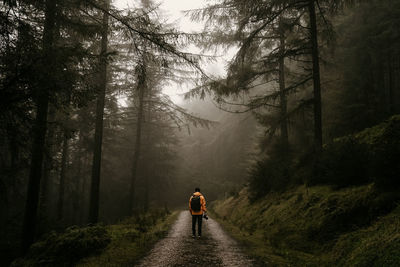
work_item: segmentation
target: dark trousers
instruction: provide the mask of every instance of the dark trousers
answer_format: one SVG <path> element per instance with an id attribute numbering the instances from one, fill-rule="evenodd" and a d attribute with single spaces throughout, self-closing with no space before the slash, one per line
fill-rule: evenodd
<path id="1" fill-rule="evenodd" d="M 203 215 L 192 215 L 192 231 L 193 235 L 196 235 L 196 221 L 198 224 L 198 235 L 201 236 L 202 232 L 202 219 Z"/>

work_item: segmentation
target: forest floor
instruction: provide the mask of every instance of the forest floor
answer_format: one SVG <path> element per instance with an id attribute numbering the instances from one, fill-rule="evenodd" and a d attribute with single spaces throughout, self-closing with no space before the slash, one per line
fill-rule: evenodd
<path id="1" fill-rule="evenodd" d="M 203 220 L 203 230 L 202 237 L 193 238 L 191 235 L 191 217 L 188 211 L 182 211 L 166 237 L 158 242 L 145 258 L 138 263 L 138 266 L 257 266 L 256 262 L 243 254 L 239 244 L 226 234 L 218 223 L 210 217 L 208 220 Z"/>

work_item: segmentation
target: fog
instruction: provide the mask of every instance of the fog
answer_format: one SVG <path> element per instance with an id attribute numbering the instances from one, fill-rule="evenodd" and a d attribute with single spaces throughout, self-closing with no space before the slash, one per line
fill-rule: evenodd
<path id="1" fill-rule="evenodd" d="M 188 201 L 195 188 L 199 186 L 211 209 L 226 199 L 236 200 L 239 195 L 250 205 L 271 195 L 282 196 L 296 188 L 326 186 L 333 190 L 370 185 L 378 196 L 398 187 L 398 115 L 400 111 L 400 52 L 398 22 L 400 6 L 396 1 L 249 1 L 155 1 L 99 0 L 55 2 L 51 0 L 37 1 L 2 1 L 0 8 L 0 214 L 1 251 L 12 251 L 9 261 L 21 251 L 24 255 L 34 242 L 54 231 L 61 232 L 73 225 L 79 226 L 116 223 L 126 219 L 188 208 Z M 395 207 L 395 198 L 387 197 L 388 207 Z"/>

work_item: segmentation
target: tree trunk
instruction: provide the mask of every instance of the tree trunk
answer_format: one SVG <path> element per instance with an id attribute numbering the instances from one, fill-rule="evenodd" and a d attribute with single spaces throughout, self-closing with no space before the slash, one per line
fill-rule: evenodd
<path id="1" fill-rule="evenodd" d="M 280 42 L 279 55 L 280 53 L 279 62 L 279 77 L 280 99 L 280 118 L 281 140 L 282 144 L 287 150 L 288 144 L 288 139 L 287 116 L 287 102 L 285 88 L 285 64 L 284 60 L 285 58 L 285 38 L 282 26 L 280 24 L 280 30 L 279 28 L 280 36 Z"/>
<path id="2" fill-rule="evenodd" d="M 99 205 L 99 195 L 100 183 L 101 163 L 102 145 L 103 125 L 103 121 L 105 97 L 107 80 L 107 53 L 108 37 L 107 39 L 108 31 L 108 13 L 104 11 L 103 15 L 102 30 L 101 50 L 100 59 L 99 82 L 99 94 L 97 99 L 95 132 L 94 143 L 93 162 L 92 169 L 91 190 L 90 195 L 89 218 L 89 223 L 98 223 Z M 108 10 L 109 8 L 109 0 L 105 0 L 105 9 Z"/>
<path id="3" fill-rule="evenodd" d="M 319 54 L 317 34 L 317 25 L 316 20 L 315 5 L 314 0 L 310 0 L 309 3 L 310 30 L 310 35 L 312 52 L 313 76 L 313 82 L 314 104 L 314 143 L 316 151 L 321 151 L 323 142 L 322 137 L 322 127 L 321 94 L 320 74 L 319 63 Z"/>
<path id="4" fill-rule="evenodd" d="M 46 140 L 46 156 L 44 160 L 43 169 L 44 172 L 41 180 L 40 199 L 39 203 L 40 203 L 39 211 L 40 215 L 40 228 L 38 229 L 40 233 L 44 233 L 49 225 L 48 224 L 48 209 L 49 199 L 48 201 L 49 193 L 49 184 L 50 178 L 53 162 L 52 155 L 53 157 L 53 147 L 55 127 L 54 125 L 48 125 L 48 130 Z M 55 121 L 55 108 L 51 104 L 48 114 L 50 123 Z"/>
<path id="5" fill-rule="evenodd" d="M 145 178 L 145 185 L 144 206 L 144 210 L 146 213 L 149 209 L 150 205 L 150 177 L 152 172 L 151 171 L 149 164 L 146 164 L 145 173 L 144 180 Z M 148 146 L 150 146 L 152 137 L 152 128 L 151 119 L 152 121 L 151 105 L 152 104 L 148 103 L 147 110 L 147 122 L 148 122 L 146 126 L 147 130 L 147 142 L 146 142 Z M 151 96 L 151 92 L 148 92 L 148 97 Z"/>
<path id="6" fill-rule="evenodd" d="M 146 81 L 144 66 L 142 66 L 142 71 L 138 78 L 139 79 L 138 83 L 139 95 L 139 107 L 137 115 L 137 122 L 136 133 L 135 148 L 133 157 L 131 181 L 129 195 L 128 215 L 132 215 L 133 213 L 134 204 L 135 184 L 136 181 L 138 164 L 140 156 L 141 142 L 142 125 L 143 115 L 143 103 L 145 88 L 145 79 Z"/>
<path id="7" fill-rule="evenodd" d="M 389 51 L 388 62 L 388 72 L 389 78 L 388 76 L 389 82 L 389 101 L 388 106 L 390 116 L 391 115 L 395 114 L 394 90 L 393 68 L 392 59 L 392 55 Z"/>
<path id="8" fill-rule="evenodd" d="M 17 131 L 16 126 L 11 123 L 7 123 L 6 130 L 7 128 L 7 136 L 9 140 L 10 165 L 9 163 L 10 175 L 15 176 L 18 171 L 19 152 L 18 141 L 17 142 L 18 135 Z M 6 162 L 4 165 L 7 166 Z"/>
<path id="9" fill-rule="evenodd" d="M 77 166 L 77 170 L 75 178 L 75 184 L 76 184 L 75 188 L 76 196 L 74 200 L 76 203 L 77 207 L 78 208 L 74 210 L 75 214 L 75 223 L 80 225 L 81 221 L 81 211 L 83 208 L 83 204 L 82 197 L 83 199 L 83 194 L 81 194 L 81 185 L 83 178 L 82 172 L 83 162 L 85 159 L 83 146 L 82 137 L 83 139 L 82 131 L 79 131 L 79 141 L 77 145 L 78 155 L 76 162 Z"/>
<path id="10" fill-rule="evenodd" d="M 80 222 L 81 224 L 85 224 L 87 219 L 86 213 L 88 209 L 88 205 L 87 204 L 88 200 L 87 195 L 87 186 L 88 178 L 86 175 L 82 175 L 82 180 L 83 178 L 80 190 Z M 90 155 L 87 153 L 85 153 L 83 165 L 83 169 L 84 169 L 89 166 L 90 159 Z"/>
<path id="11" fill-rule="evenodd" d="M 144 203 L 144 210 L 146 213 L 149 209 L 150 202 L 149 199 L 150 190 L 149 187 L 149 177 L 150 173 L 149 166 L 146 166 L 145 177 L 144 175 L 145 182 L 145 186 Z"/>
<path id="12" fill-rule="evenodd" d="M 61 221 L 63 219 L 64 209 L 64 204 L 65 186 L 66 172 L 68 161 L 69 154 L 69 150 L 68 143 L 69 139 L 67 130 L 64 130 L 63 146 L 63 150 L 61 164 L 61 168 L 59 186 L 59 196 L 57 206 L 57 221 Z"/>
<path id="13" fill-rule="evenodd" d="M 42 77 L 46 77 L 46 81 L 42 80 L 42 86 L 37 95 L 36 112 L 36 116 L 34 128 L 34 135 L 32 151 L 32 155 L 26 202 L 23 226 L 22 249 L 25 254 L 34 241 L 35 237 L 38 204 L 40 187 L 40 181 L 42 173 L 43 154 L 46 136 L 47 124 L 47 118 L 49 98 L 49 92 L 54 83 L 51 79 L 54 65 L 53 44 L 55 26 L 57 2 L 56 0 L 46 0 L 45 5 L 45 18 L 43 34 L 43 57 L 45 62 L 44 67 L 44 72 Z"/>

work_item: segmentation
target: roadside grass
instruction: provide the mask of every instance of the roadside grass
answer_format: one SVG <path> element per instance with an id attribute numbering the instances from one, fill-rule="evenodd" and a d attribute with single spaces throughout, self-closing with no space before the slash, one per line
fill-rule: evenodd
<path id="1" fill-rule="evenodd" d="M 27 266 L 73 266 L 82 258 L 92 254 L 100 253 L 110 242 L 110 236 L 106 228 L 102 225 L 95 225 L 91 226 L 81 227 L 74 226 L 67 228 L 63 233 L 58 233 L 54 231 L 49 233 L 37 242 L 31 245 L 27 254 L 25 257 L 14 260 L 11 265 L 12 267 Z"/>
<path id="2" fill-rule="evenodd" d="M 373 224 L 369 227 L 345 234 L 339 238 L 332 250 L 331 257 L 331 263 L 338 266 L 400 266 L 400 207 L 397 207 L 393 212 L 386 216 L 380 218 Z"/>
<path id="3" fill-rule="evenodd" d="M 265 197 L 252 203 L 248 199 L 248 191 L 244 189 L 236 195 L 212 204 L 211 209 L 214 216 L 233 237 L 243 244 L 248 253 L 262 262 L 270 266 L 290 265 L 295 266 L 357 266 L 370 266 L 369 262 L 376 262 L 376 266 L 400 266 L 400 236 L 399 232 L 400 218 L 400 211 L 391 204 L 398 199 L 398 194 L 391 193 L 385 194 L 377 193 L 372 184 L 355 187 L 335 190 L 327 186 L 306 187 L 302 186 L 282 193 L 270 193 Z"/>
<path id="4" fill-rule="evenodd" d="M 77 266 L 85 267 L 94 266 L 131 266 L 140 259 L 152 248 L 155 243 L 166 235 L 171 225 L 177 219 L 178 212 L 173 212 L 172 214 L 161 216 L 163 215 L 156 215 L 148 214 L 140 216 L 140 218 L 134 217 L 127 219 L 118 224 L 108 226 L 107 229 L 111 237 L 111 241 L 110 243 L 101 254 L 82 259 Z"/>
<path id="5" fill-rule="evenodd" d="M 23 258 L 16 259 L 11 265 L 12 267 L 27 266 L 131 266 L 147 253 L 151 249 L 155 242 L 164 237 L 169 229 L 172 223 L 176 220 L 178 212 L 171 213 L 159 210 L 152 210 L 152 211 L 132 217 L 126 219 L 117 224 L 104 226 L 99 224 L 97 225 L 81 227 L 73 226 L 60 233 L 52 232 L 31 246 L 27 255 Z"/>

